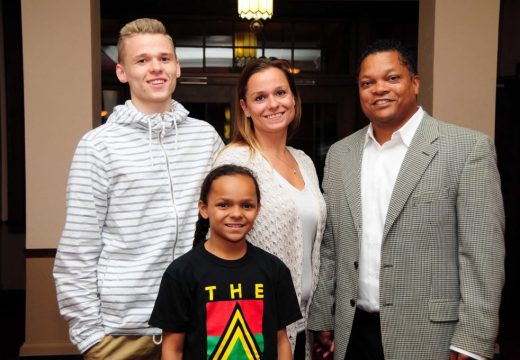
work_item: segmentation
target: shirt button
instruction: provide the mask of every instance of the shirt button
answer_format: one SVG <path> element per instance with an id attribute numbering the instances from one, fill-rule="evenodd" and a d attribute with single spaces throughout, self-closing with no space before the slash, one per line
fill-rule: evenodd
<path id="1" fill-rule="evenodd" d="M 350 305 L 353 307 L 355 307 L 356 303 L 357 302 L 353 299 L 350 300 Z"/>

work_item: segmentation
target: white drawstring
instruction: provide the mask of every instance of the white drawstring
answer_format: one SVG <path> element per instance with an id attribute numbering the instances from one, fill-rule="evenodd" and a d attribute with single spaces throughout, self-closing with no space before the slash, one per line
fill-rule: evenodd
<path id="1" fill-rule="evenodd" d="M 166 124 L 163 118 L 163 115 L 161 115 L 161 127 L 162 127 L 160 135 L 161 135 L 161 139 L 164 139 L 165 134 L 165 130 Z"/>
<path id="2" fill-rule="evenodd" d="M 153 343 L 156 345 L 160 345 L 162 342 L 162 335 L 154 335 L 153 334 L 152 339 Z M 159 339 L 157 342 L 156 337 L 157 336 L 159 337 Z"/>
<path id="3" fill-rule="evenodd" d="M 154 166 L 154 161 L 152 153 L 152 126 L 150 117 L 147 117 L 148 126 L 149 140 L 149 153 L 152 166 Z M 164 119 L 164 114 L 161 114 L 161 129 L 160 134 L 161 140 L 164 139 L 166 132 L 166 127 L 167 123 Z M 178 129 L 177 122 L 175 116 L 173 116 L 173 122 L 175 130 L 175 149 L 177 152 L 178 148 Z M 173 108 L 172 111 L 174 111 Z"/>
<path id="4" fill-rule="evenodd" d="M 177 152 L 178 148 L 178 133 L 177 122 L 175 117 L 174 115 L 173 120 L 175 131 L 175 149 Z"/>
<path id="5" fill-rule="evenodd" d="M 149 154 L 152 165 L 153 168 L 154 166 L 154 162 L 152 154 L 152 128 L 151 121 L 149 117 L 147 117 L 148 122 L 149 136 Z"/>

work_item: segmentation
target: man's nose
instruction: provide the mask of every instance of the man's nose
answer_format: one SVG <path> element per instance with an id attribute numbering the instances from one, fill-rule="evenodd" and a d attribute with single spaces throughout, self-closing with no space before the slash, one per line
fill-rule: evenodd
<path id="1" fill-rule="evenodd" d="M 153 71 L 157 71 L 162 69 L 162 64 L 160 60 L 158 59 L 152 59 L 150 63 L 150 69 Z"/>
<path id="2" fill-rule="evenodd" d="M 380 93 L 388 91 L 387 85 L 386 82 L 382 81 L 377 81 L 376 83 L 375 81 L 373 88 L 372 86 L 372 90 L 376 93 Z"/>

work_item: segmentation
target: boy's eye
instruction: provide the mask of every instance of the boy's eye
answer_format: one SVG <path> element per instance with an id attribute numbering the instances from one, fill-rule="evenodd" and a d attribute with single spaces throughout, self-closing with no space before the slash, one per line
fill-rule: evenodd
<path id="1" fill-rule="evenodd" d="M 227 208 L 228 206 L 228 204 L 226 203 L 221 203 L 217 204 L 217 207 L 222 208 Z"/>

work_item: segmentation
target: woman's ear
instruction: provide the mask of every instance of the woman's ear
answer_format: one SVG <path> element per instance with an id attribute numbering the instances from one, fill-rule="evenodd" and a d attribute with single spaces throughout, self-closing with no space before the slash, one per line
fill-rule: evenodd
<path id="1" fill-rule="evenodd" d="M 247 106 L 246 102 L 242 99 L 240 99 L 240 105 L 246 117 L 249 118 L 250 116 L 250 115 L 247 110 Z"/>

